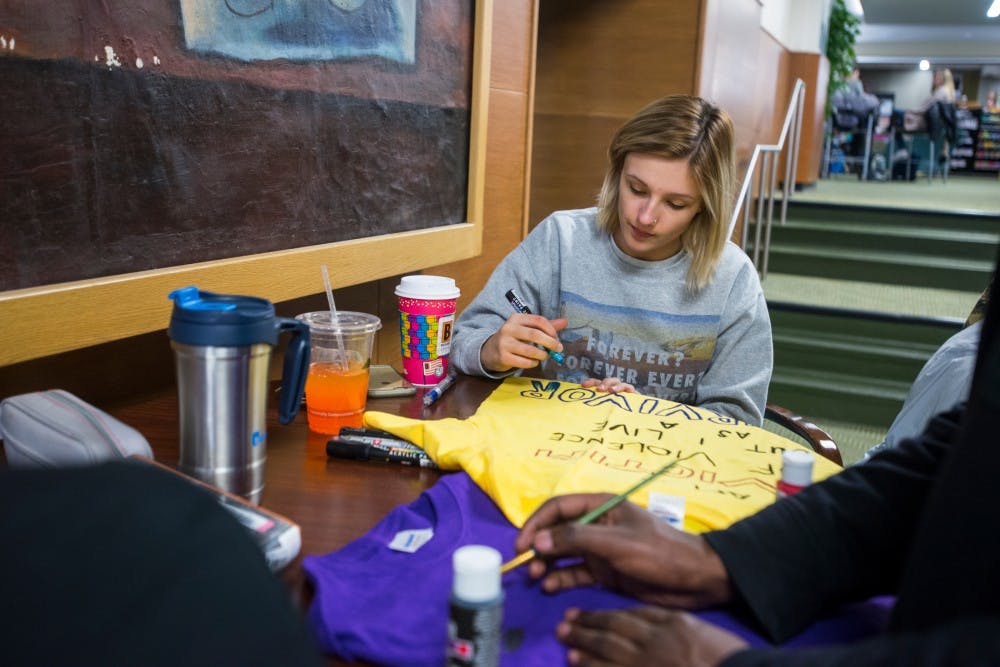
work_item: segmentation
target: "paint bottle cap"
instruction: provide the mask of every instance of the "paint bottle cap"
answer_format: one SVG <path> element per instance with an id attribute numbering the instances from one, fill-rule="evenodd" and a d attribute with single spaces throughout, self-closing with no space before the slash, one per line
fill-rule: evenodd
<path id="1" fill-rule="evenodd" d="M 493 601 L 501 596 L 501 555 L 495 548 L 481 545 L 469 545 L 458 548 L 453 555 L 454 578 L 452 591 L 455 598 L 473 603 Z"/>
<path id="2" fill-rule="evenodd" d="M 786 483 L 797 486 L 805 486 L 811 484 L 814 459 L 814 454 L 810 452 L 802 450 L 788 450 L 782 453 L 782 467 L 781 480 Z"/>

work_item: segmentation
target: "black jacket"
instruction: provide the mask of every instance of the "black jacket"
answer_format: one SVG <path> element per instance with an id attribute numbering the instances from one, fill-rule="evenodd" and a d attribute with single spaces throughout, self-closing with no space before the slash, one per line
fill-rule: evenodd
<path id="1" fill-rule="evenodd" d="M 887 633 L 854 645 L 796 650 L 771 649 L 742 651 L 725 662 L 725 667 L 757 665 L 1000 665 L 1000 534 L 1000 500 L 997 495 L 1000 466 L 1000 341 L 998 335 L 1000 300 L 991 301 L 983 330 L 974 382 L 968 403 L 933 418 L 923 434 L 788 498 L 724 530 L 706 534 L 706 539 L 722 557 L 739 598 L 735 606 L 757 622 L 765 635 L 780 643 L 841 604 L 881 594 L 898 595 Z"/>

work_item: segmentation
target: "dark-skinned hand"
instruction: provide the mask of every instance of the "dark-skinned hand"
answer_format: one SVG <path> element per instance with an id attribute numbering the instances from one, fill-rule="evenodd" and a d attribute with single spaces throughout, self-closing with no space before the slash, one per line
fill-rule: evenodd
<path id="1" fill-rule="evenodd" d="M 518 553 L 534 548 L 537 557 L 528 564 L 530 576 L 542 579 L 543 590 L 554 592 L 578 586 L 599 584 L 645 602 L 660 606 L 693 609 L 722 604 L 731 600 L 732 592 L 728 576 L 720 558 L 703 538 L 673 528 L 644 509 L 628 501 L 621 503 L 591 524 L 579 525 L 576 520 L 611 497 L 607 494 L 573 494 L 549 499 L 526 521 L 515 542 L 515 548 Z"/>
<path id="2" fill-rule="evenodd" d="M 637 667 L 714 667 L 734 653 L 749 646 L 742 638 L 685 612 L 668 610 L 658 607 L 638 607 L 626 610 L 585 612 L 577 609 L 569 609 L 557 629 L 557 637 L 569 648 L 568 660 L 571 665 L 586 667 L 632 666 Z"/>

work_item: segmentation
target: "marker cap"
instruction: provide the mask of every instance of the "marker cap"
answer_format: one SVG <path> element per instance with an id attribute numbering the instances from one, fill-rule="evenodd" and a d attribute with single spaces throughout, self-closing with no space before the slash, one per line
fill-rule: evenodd
<path id="1" fill-rule="evenodd" d="M 501 555 L 495 548 L 482 545 L 469 545 L 458 548 L 453 555 L 454 576 L 452 593 L 456 599 L 472 603 L 489 602 L 497 599 L 502 595 L 501 580 Z"/>

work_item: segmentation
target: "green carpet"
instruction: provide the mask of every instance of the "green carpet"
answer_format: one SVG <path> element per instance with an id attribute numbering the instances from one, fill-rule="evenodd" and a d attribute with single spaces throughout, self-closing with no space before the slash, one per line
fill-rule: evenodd
<path id="1" fill-rule="evenodd" d="M 1000 180 L 995 176 L 950 175 L 947 183 L 937 179 L 930 183 L 924 177 L 911 182 L 899 181 L 859 181 L 856 176 L 847 175 L 823 179 L 792 194 L 791 201 L 811 201 L 827 203 L 865 205 L 909 209 L 985 212 L 1000 215 Z"/>
<path id="2" fill-rule="evenodd" d="M 959 319 L 964 321 L 979 298 L 981 293 L 866 282 L 839 280 L 805 276 L 769 273 L 762 283 L 767 301 L 789 302 L 929 317 L 942 317 Z"/>

